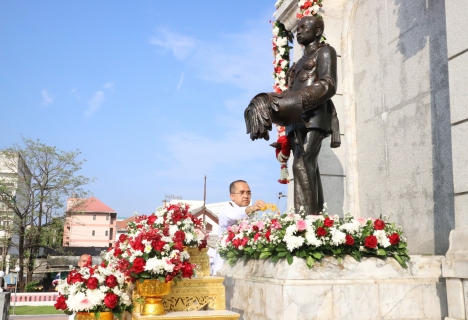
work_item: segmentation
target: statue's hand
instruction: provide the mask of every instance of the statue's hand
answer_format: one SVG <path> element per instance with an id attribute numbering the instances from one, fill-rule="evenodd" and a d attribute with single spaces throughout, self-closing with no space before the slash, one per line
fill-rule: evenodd
<path id="1" fill-rule="evenodd" d="M 278 111 L 280 107 L 281 105 L 282 107 L 282 102 L 283 94 L 274 92 L 269 94 L 270 95 L 271 103 L 271 107 L 274 111 Z"/>

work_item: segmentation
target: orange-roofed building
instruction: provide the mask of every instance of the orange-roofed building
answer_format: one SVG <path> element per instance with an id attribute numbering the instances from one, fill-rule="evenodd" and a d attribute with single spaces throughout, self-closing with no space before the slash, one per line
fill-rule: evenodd
<path id="1" fill-rule="evenodd" d="M 64 227 L 64 233 L 63 246 L 78 247 L 107 247 L 111 246 L 114 240 L 116 228 L 116 221 L 117 213 L 111 208 L 95 197 L 88 198 L 90 199 L 69 198 L 67 202 L 67 216 Z"/>

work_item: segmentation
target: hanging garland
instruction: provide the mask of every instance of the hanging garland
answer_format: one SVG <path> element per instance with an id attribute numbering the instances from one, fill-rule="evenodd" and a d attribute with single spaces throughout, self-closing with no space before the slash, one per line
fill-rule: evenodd
<path id="1" fill-rule="evenodd" d="M 290 66 L 290 50 L 294 48 L 288 44 L 293 41 L 292 34 L 288 31 L 282 23 L 276 20 L 273 24 L 272 32 L 274 36 L 272 40 L 274 61 L 273 62 L 274 69 L 273 76 L 274 80 L 273 89 L 275 92 L 280 93 L 288 89 L 286 77 Z M 276 125 L 278 141 L 272 145 L 276 150 L 276 157 L 281 165 L 281 175 L 278 183 L 285 184 L 289 183 L 289 177 L 287 169 L 287 162 L 290 156 L 290 147 L 289 143 L 285 137 L 285 127 Z M 300 12 L 296 14 L 296 18 L 300 19 L 306 16 L 317 16 L 321 18 L 321 16 L 317 14 L 322 6 L 322 0 L 298 0 L 297 3 Z M 277 10 L 285 0 L 278 0 L 275 4 Z"/>

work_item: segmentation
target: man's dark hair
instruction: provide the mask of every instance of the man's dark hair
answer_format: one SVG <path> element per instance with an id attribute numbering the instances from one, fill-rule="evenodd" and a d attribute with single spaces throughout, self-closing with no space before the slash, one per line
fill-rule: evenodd
<path id="1" fill-rule="evenodd" d="M 237 180 L 233 182 L 232 182 L 229 187 L 230 194 L 236 193 L 235 192 L 235 184 L 239 182 L 242 182 L 247 184 L 247 182 L 243 180 Z"/>

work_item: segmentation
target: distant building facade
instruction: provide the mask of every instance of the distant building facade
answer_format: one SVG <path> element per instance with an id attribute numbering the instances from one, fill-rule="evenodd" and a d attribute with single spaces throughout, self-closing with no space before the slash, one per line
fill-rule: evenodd
<path id="1" fill-rule="evenodd" d="M 111 247 L 115 239 L 117 223 L 117 213 L 111 208 L 95 197 L 87 199 L 70 198 L 67 202 L 67 216 L 64 227 L 64 234 L 63 245 L 66 247 Z"/>

